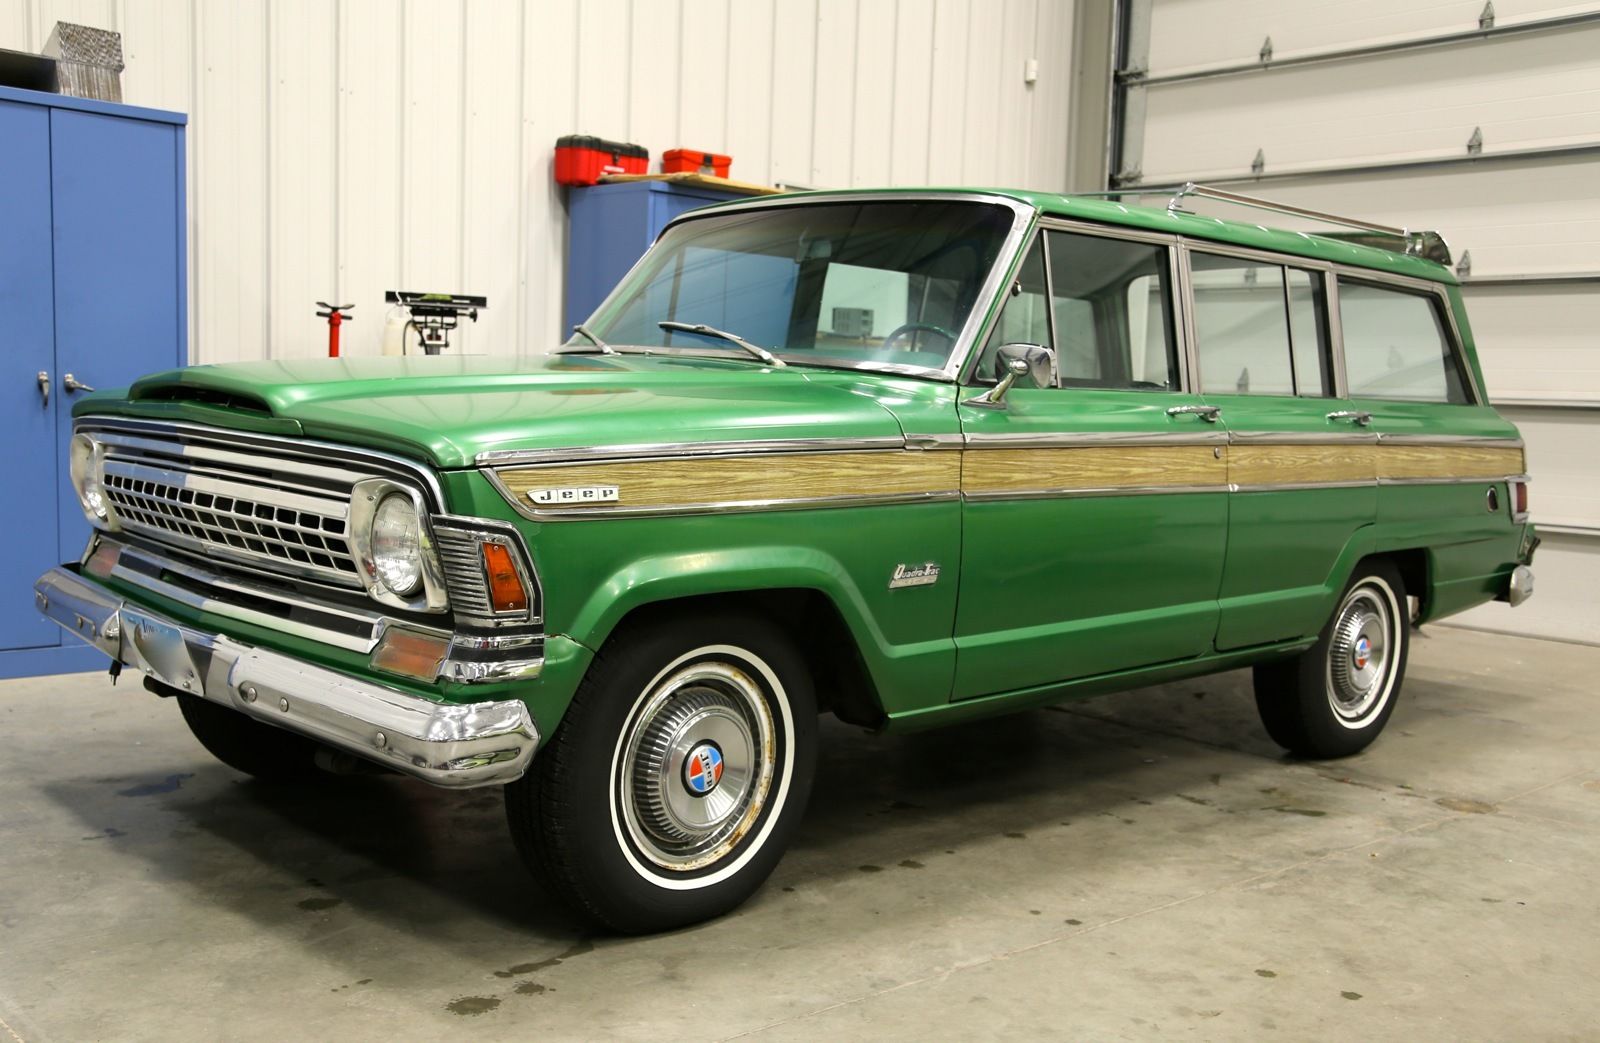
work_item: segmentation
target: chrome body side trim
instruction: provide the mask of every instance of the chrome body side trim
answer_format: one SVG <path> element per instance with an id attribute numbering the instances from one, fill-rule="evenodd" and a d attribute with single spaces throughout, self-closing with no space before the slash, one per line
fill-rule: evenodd
<path id="1" fill-rule="evenodd" d="M 1046 448 L 1089 448 L 1150 445 L 1160 446 L 1225 444 L 1230 440 L 1227 430 L 1208 428 L 1203 433 L 1171 432 L 1136 434 L 1117 432 L 1009 433 L 970 433 L 965 436 L 967 448 L 975 450 L 993 449 Z"/>
<path id="2" fill-rule="evenodd" d="M 1411 477 L 1399 478 L 1381 477 L 1376 480 L 1379 486 L 1465 485 L 1480 485 L 1514 480 L 1514 476 L 1447 477 Z"/>
<path id="3" fill-rule="evenodd" d="M 1272 484 L 1230 484 L 1229 488 L 1231 492 L 1244 494 L 1257 493 L 1347 489 L 1354 488 L 1370 488 L 1379 483 L 1375 479 L 1321 482 L 1296 482 Z"/>
<path id="4" fill-rule="evenodd" d="M 965 447 L 967 437 L 958 431 L 951 433 L 923 434 L 906 433 L 904 449 L 910 450 L 937 451 L 950 450 L 959 450 Z"/>
<path id="5" fill-rule="evenodd" d="M 719 514 L 806 509 L 828 509 L 942 502 L 959 498 L 960 493 L 957 489 L 912 493 L 872 494 L 784 499 L 736 500 L 649 507 L 593 506 L 579 509 L 543 508 L 520 501 L 492 472 L 488 472 L 491 480 L 502 495 L 520 514 L 534 521 L 593 520 Z"/>
<path id="6" fill-rule="evenodd" d="M 541 739 L 526 705 L 518 700 L 464 704 L 438 703 L 216 634 L 203 633 L 129 603 L 63 567 L 46 572 L 35 584 L 36 603 L 43 614 L 109 656 L 177 690 L 189 692 L 249 716 L 444 788 L 463 788 L 509 783 L 524 774 Z"/>
<path id="7" fill-rule="evenodd" d="M 478 454 L 474 460 L 479 468 L 510 465 L 536 465 L 583 464 L 664 457 L 689 457 L 747 455 L 794 452 L 801 453 L 840 452 L 874 449 L 900 449 L 908 447 L 904 437 L 885 436 L 870 438 L 848 438 L 830 437 L 727 441 L 723 442 L 676 442 L 642 443 L 526 450 L 490 450 Z"/>
<path id="8" fill-rule="evenodd" d="M 973 492 L 964 492 L 961 497 L 968 502 L 988 502 L 1010 500 L 1129 496 L 1165 494 L 1227 493 L 1231 488 L 1225 484 L 1215 485 L 1169 485 L 1051 488 Z"/>
<path id="9" fill-rule="evenodd" d="M 1492 437 L 1488 436 L 1383 432 L 1378 434 L 1378 441 L 1383 444 L 1398 444 L 1422 446 L 1501 448 L 1507 449 L 1525 448 L 1524 440 L 1519 437 Z"/>
<path id="10" fill-rule="evenodd" d="M 1347 430 L 1336 429 L 1325 432 L 1232 431 L 1228 432 L 1230 443 L 1251 446 L 1274 445 L 1330 445 L 1375 444 L 1380 440 L 1379 433 L 1363 429 L 1352 428 Z"/>

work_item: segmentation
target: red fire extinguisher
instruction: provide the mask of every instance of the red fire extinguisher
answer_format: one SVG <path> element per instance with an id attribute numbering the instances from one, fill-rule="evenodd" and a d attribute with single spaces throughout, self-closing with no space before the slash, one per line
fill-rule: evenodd
<path id="1" fill-rule="evenodd" d="M 330 358 L 340 357 L 340 326 L 347 321 L 353 321 L 353 316 L 346 313 L 353 311 L 354 304 L 335 305 L 319 301 L 317 305 L 326 310 L 316 312 L 317 316 L 327 318 L 329 330 L 328 345 L 328 354 Z"/>

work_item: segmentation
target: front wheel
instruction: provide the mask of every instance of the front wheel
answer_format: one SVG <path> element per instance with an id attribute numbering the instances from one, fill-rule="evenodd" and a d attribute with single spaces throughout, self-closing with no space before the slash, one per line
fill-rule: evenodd
<path id="1" fill-rule="evenodd" d="M 535 874 L 576 909 L 615 931 L 637 933 L 682 927 L 729 911 L 750 896 L 773 870 L 805 808 L 815 761 L 816 708 L 810 677 L 791 644 L 776 628 L 759 619 L 717 615 L 641 625 L 614 636 L 590 670 L 554 736 L 526 777 L 506 787 L 507 818 L 519 853 Z"/>
<path id="2" fill-rule="evenodd" d="M 1387 561 L 1364 562 L 1347 586 L 1315 646 L 1291 660 L 1258 665 L 1254 670 L 1254 690 L 1259 713 L 1271 738 L 1292 753 L 1309 758 L 1332 758 L 1355 754 L 1373 742 L 1387 723 L 1399 696 L 1409 649 L 1409 617 L 1404 584 L 1397 570 Z"/>

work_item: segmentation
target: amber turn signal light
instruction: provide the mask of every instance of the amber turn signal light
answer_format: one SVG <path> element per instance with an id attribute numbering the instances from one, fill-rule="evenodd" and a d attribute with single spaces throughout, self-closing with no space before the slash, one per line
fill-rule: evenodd
<path id="1" fill-rule="evenodd" d="M 528 606 L 528 595 L 517 570 L 509 548 L 499 543 L 483 542 L 481 547 L 492 607 L 497 612 L 525 611 Z"/>
<path id="2" fill-rule="evenodd" d="M 374 668 L 428 682 L 436 678 L 449 648 L 448 638 L 390 626 L 385 632 L 373 654 L 371 662 Z"/>

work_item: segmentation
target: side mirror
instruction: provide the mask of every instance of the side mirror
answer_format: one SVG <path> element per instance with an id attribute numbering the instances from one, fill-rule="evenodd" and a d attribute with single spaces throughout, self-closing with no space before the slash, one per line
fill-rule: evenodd
<path id="1" fill-rule="evenodd" d="M 1057 384 L 1055 355 L 1052 350 L 1037 344 L 1021 343 L 1006 343 L 997 349 L 995 362 L 997 383 L 993 388 L 969 400 L 964 404 L 989 408 L 1004 408 L 1006 395 L 1018 379 L 1026 375 L 1037 388 L 1053 387 Z"/>

